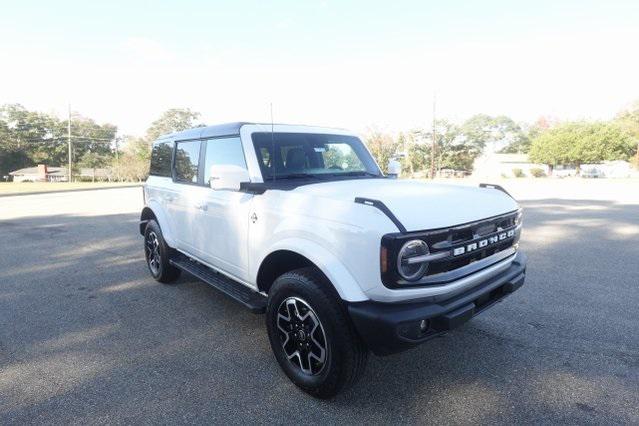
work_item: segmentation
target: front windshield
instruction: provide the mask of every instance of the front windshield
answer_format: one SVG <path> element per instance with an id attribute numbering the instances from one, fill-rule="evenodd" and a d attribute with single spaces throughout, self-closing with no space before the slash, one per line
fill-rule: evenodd
<path id="1" fill-rule="evenodd" d="M 251 134 L 253 142 L 264 180 L 283 178 L 306 177 L 310 178 L 356 176 L 383 176 L 373 159 L 360 140 L 352 136 L 302 133 L 276 133 L 264 132 Z"/>

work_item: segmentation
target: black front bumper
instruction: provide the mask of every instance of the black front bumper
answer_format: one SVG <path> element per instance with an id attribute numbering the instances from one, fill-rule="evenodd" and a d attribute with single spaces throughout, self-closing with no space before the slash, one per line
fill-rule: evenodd
<path id="1" fill-rule="evenodd" d="M 508 269 L 463 293 L 439 302 L 384 303 L 369 301 L 348 304 L 348 310 L 357 331 L 371 351 L 377 355 L 387 355 L 403 351 L 422 343 L 462 324 L 518 289 L 524 284 L 527 257 L 519 251 Z"/>

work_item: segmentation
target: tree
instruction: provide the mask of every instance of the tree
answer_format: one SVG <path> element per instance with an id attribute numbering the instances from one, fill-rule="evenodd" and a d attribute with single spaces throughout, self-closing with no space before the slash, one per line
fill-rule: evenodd
<path id="1" fill-rule="evenodd" d="M 414 130 L 408 134 L 407 139 L 408 143 L 405 151 L 406 156 L 403 160 L 402 170 L 410 176 L 426 171 L 430 164 L 431 146 L 428 142 L 424 133 L 418 130 Z"/>
<path id="2" fill-rule="evenodd" d="M 0 107 L 0 173 L 4 176 L 10 171 L 23 167 L 32 166 L 45 159 L 52 158 L 56 159 L 61 151 L 60 146 L 62 142 L 58 140 L 56 129 L 59 119 L 43 113 L 29 111 L 19 104 L 8 104 Z"/>
<path id="3" fill-rule="evenodd" d="M 0 177 L 7 175 L 10 171 L 42 163 L 55 166 L 66 165 L 68 158 L 67 121 L 48 114 L 28 110 L 18 104 L 8 104 L 0 107 Z M 150 155 L 150 143 L 162 134 L 199 126 L 194 123 L 201 115 L 188 109 L 169 109 L 150 125 L 144 138 L 130 138 L 119 162 L 113 162 L 113 170 L 123 173 L 118 176 L 134 180 L 140 180 L 146 177 Z M 111 124 L 98 124 L 92 119 L 74 113 L 71 118 L 73 161 L 88 168 L 94 168 L 109 164 L 115 155 L 114 144 L 118 128 Z"/>
<path id="4" fill-rule="evenodd" d="M 95 174 L 96 168 L 102 167 L 108 163 L 108 157 L 95 152 L 90 151 L 86 151 L 83 155 L 78 164 L 81 167 L 92 169 L 92 181 L 95 181 Z"/>
<path id="5" fill-rule="evenodd" d="M 387 173 L 387 169 L 388 163 L 392 156 L 396 154 L 397 144 L 390 135 L 383 133 L 375 129 L 371 129 L 365 137 L 366 144 L 380 167 L 384 173 Z"/>
<path id="6" fill-rule="evenodd" d="M 480 131 L 482 127 L 479 123 L 481 119 L 476 117 L 460 126 L 447 120 L 441 119 L 435 121 L 435 141 L 436 145 L 435 152 L 435 161 L 437 171 L 444 169 L 471 171 L 475 158 L 480 155 L 489 138 Z M 409 146 L 409 163 L 406 168 L 414 172 L 428 170 L 430 168 L 432 144 L 432 131 L 415 130 L 409 135 L 409 139 L 416 142 Z"/>
<path id="7" fill-rule="evenodd" d="M 190 128 L 203 126 L 203 124 L 195 124 L 195 121 L 198 120 L 201 114 L 193 111 L 187 108 L 185 109 L 174 108 L 166 111 L 156 120 L 151 124 L 146 133 L 146 137 L 147 141 L 151 142 L 155 140 L 161 135 L 178 131 L 185 130 Z"/>
<path id="8" fill-rule="evenodd" d="M 100 157 L 104 157 L 105 160 L 114 155 L 114 144 L 117 132 L 117 126 L 110 124 L 98 124 L 92 119 L 73 113 L 71 121 L 71 129 L 74 161 L 81 159 L 88 152 L 93 153 Z M 60 124 L 62 128 L 60 133 L 66 134 L 66 121 L 62 121 Z M 66 137 L 62 136 L 63 142 L 66 142 Z M 64 144 L 66 149 L 66 143 L 62 143 Z"/>
<path id="9" fill-rule="evenodd" d="M 468 137 L 463 134 L 461 127 L 446 120 L 437 120 L 435 124 L 437 148 L 437 159 L 436 157 L 437 170 L 446 169 L 463 170 L 468 171 L 472 170 L 473 161 L 481 152 L 474 143 L 470 142 Z"/>
<path id="10" fill-rule="evenodd" d="M 547 116 L 540 116 L 535 122 L 526 129 L 526 133 L 528 138 L 530 142 L 536 138 L 542 133 L 546 131 L 552 127 L 560 123 L 560 121 L 553 117 Z"/>
<path id="11" fill-rule="evenodd" d="M 55 166 L 59 166 L 67 163 L 68 157 L 67 121 L 48 114 L 26 110 L 23 106 L 16 104 L 10 104 L 0 107 L 0 173 L 4 175 L 12 170 L 41 163 Z M 71 127 L 74 158 L 81 158 L 87 152 L 93 152 L 106 157 L 112 155 L 111 144 L 114 140 L 117 130 L 116 126 L 109 124 L 101 125 L 90 119 L 76 114 L 72 116 Z"/>
<path id="12" fill-rule="evenodd" d="M 25 151 L 20 149 L 16 144 L 8 121 L 5 106 L 0 111 L 0 179 L 4 180 L 4 176 L 8 176 L 9 172 L 23 167 L 28 164 L 29 159 Z"/>
<path id="13" fill-rule="evenodd" d="M 200 113 L 192 111 L 189 109 L 180 109 L 174 108 L 166 111 L 157 119 L 148 128 L 144 137 L 125 137 L 126 142 L 121 157 L 117 163 L 114 160 L 112 168 L 114 173 L 122 179 L 142 181 L 148 176 L 149 165 L 151 153 L 151 144 L 162 135 L 204 125 L 194 123 L 200 117 Z M 178 164 L 183 164 L 179 160 Z"/>
<path id="14" fill-rule="evenodd" d="M 469 145 L 473 155 L 478 156 L 489 143 L 493 143 L 495 147 L 504 146 L 504 152 L 526 152 L 529 148 L 530 142 L 519 125 L 510 118 L 506 116 L 497 116 L 493 117 L 485 114 L 477 114 L 464 122 L 460 127 L 460 132 L 463 136 L 465 140 Z"/>
<path id="15" fill-rule="evenodd" d="M 635 143 L 634 138 L 617 124 L 613 123 L 600 122 L 598 123 L 587 123 L 584 127 L 584 136 L 580 140 L 573 154 L 576 163 L 594 163 L 603 161 L 618 160 L 629 160 L 634 153 Z"/>
<path id="16" fill-rule="evenodd" d="M 112 174 L 118 177 L 119 179 L 129 181 L 136 181 L 140 182 L 144 180 L 148 177 L 149 167 L 149 160 L 142 157 L 139 152 L 136 152 L 136 147 L 131 145 L 127 144 L 123 150 L 118 161 L 113 160 L 111 170 Z"/>
<path id="17" fill-rule="evenodd" d="M 639 100 L 638 100 L 628 108 L 618 114 L 615 121 L 619 126 L 630 134 L 633 138 L 635 140 L 636 148 L 634 159 L 635 166 L 639 168 Z"/>
<path id="18" fill-rule="evenodd" d="M 135 157 L 148 162 L 150 159 L 151 152 L 150 147 L 150 142 L 146 138 L 132 137 L 125 137 L 126 142 L 125 151 L 131 155 Z"/>
<path id="19" fill-rule="evenodd" d="M 634 152 L 635 144 L 633 137 L 616 123 L 596 122 L 568 122 L 556 126 L 541 134 L 533 141 L 529 154 L 530 160 L 546 164 L 551 168 L 559 164 L 569 164 L 577 166 L 586 163 L 595 163 L 610 160 L 628 160 Z"/>

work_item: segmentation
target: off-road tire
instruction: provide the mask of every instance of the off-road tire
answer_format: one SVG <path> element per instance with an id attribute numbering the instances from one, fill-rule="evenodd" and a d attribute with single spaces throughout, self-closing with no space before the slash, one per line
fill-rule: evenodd
<path id="1" fill-rule="evenodd" d="M 270 289 L 266 317 L 268 334 L 273 352 L 281 368 L 293 383 L 312 396 L 323 399 L 331 398 L 341 391 L 353 385 L 364 371 L 368 355 L 368 351 L 355 330 L 344 305 L 332 285 L 320 271 L 313 267 L 307 267 L 285 273 L 276 280 Z M 326 359 L 320 371 L 312 375 L 305 371 L 294 362 L 302 363 L 300 354 L 291 362 L 283 344 L 289 334 L 282 332 L 278 325 L 278 312 L 288 312 L 288 305 L 293 299 L 303 301 L 320 321 L 325 337 Z M 286 328 L 289 324 L 285 319 L 280 325 Z M 296 333 L 294 345 L 300 344 Z M 302 303 L 302 310 L 308 312 Z M 309 358 L 309 363 L 317 361 Z M 293 330 L 295 325 L 290 325 Z"/>

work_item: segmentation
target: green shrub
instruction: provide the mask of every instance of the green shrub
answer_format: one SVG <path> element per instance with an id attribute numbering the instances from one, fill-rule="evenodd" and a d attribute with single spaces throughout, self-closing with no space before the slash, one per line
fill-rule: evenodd
<path id="1" fill-rule="evenodd" d="M 531 168 L 530 170 L 530 174 L 534 177 L 536 178 L 545 177 L 546 175 L 546 174 L 543 169 L 539 168 Z"/>
<path id="2" fill-rule="evenodd" d="M 518 168 L 513 168 L 512 171 L 514 177 L 519 178 L 525 177 L 525 174 L 524 174 L 522 169 Z"/>

